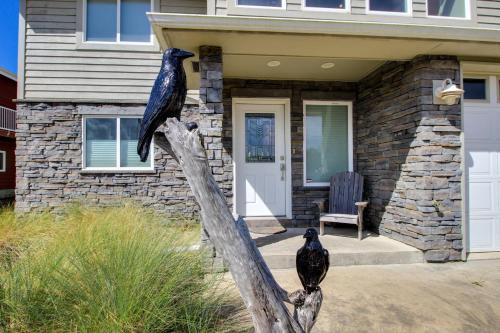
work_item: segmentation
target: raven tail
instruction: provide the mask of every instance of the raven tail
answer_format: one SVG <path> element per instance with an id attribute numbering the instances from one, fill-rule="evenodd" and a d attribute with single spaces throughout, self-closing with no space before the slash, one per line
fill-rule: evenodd
<path id="1" fill-rule="evenodd" d="M 152 138 L 151 136 L 145 136 L 147 137 L 142 137 L 140 138 L 138 143 L 137 152 L 140 157 L 141 162 L 145 162 L 147 161 L 150 149 Z"/>

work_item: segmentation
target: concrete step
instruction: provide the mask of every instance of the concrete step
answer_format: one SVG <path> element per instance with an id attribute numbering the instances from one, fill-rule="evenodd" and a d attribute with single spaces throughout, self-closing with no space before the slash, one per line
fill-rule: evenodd
<path id="1" fill-rule="evenodd" d="M 363 241 L 357 240 L 357 233 L 356 229 L 349 226 L 344 227 L 328 228 L 327 232 L 324 236 L 320 236 L 320 240 L 323 245 L 330 253 L 330 266 L 371 265 L 408 264 L 420 263 L 424 262 L 423 254 L 420 250 L 394 240 L 368 232 L 365 232 Z M 273 235 L 252 235 L 258 246 L 266 262 L 271 269 L 280 269 L 295 268 L 296 251 L 305 244 L 302 236 L 306 229 L 304 228 L 290 228 L 284 233 Z"/>

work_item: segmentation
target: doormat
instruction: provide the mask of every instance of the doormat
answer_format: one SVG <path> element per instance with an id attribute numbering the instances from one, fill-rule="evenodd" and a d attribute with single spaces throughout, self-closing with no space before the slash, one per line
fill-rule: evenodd
<path id="1" fill-rule="evenodd" d="M 286 232 L 288 230 L 283 226 L 282 226 L 278 220 L 258 220 L 248 219 L 250 220 L 244 219 L 247 224 L 248 228 L 251 233 L 269 235 L 274 234 L 278 234 Z"/>

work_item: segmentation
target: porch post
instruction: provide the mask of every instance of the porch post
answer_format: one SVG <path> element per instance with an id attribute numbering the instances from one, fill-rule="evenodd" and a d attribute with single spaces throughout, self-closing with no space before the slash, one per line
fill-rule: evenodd
<path id="1" fill-rule="evenodd" d="M 227 198 L 231 198 L 231 179 L 227 165 L 224 169 L 225 164 L 223 159 L 224 151 L 222 140 L 223 134 L 223 114 L 224 112 L 222 94 L 223 88 L 223 67 L 222 48 L 217 46 L 199 46 L 200 84 L 199 95 L 200 93 L 199 108 L 200 116 L 199 127 L 204 140 L 204 147 L 206 150 L 208 161 L 215 179 Z M 211 248 L 214 260 L 214 268 L 219 270 L 222 266 L 222 259 L 215 254 L 215 249 L 211 243 L 203 225 L 201 239 L 202 245 Z"/>

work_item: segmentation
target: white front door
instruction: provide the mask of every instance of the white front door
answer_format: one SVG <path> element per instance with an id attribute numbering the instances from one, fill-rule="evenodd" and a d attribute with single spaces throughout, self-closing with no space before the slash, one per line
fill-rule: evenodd
<path id="1" fill-rule="evenodd" d="M 465 144 L 465 159 L 467 171 L 469 236 L 469 251 L 473 252 L 490 251 L 500 251 L 500 104 L 497 100 L 498 79 L 492 77 L 487 83 L 486 87 L 490 89 L 489 100 L 482 103 L 465 101 L 464 114 Z"/>
<path id="2" fill-rule="evenodd" d="M 287 179 L 286 172 L 285 116 L 285 104 L 263 104 L 235 103 L 233 108 L 234 116 L 233 136 L 235 168 L 236 213 L 241 216 L 286 216 L 286 183 Z"/>

